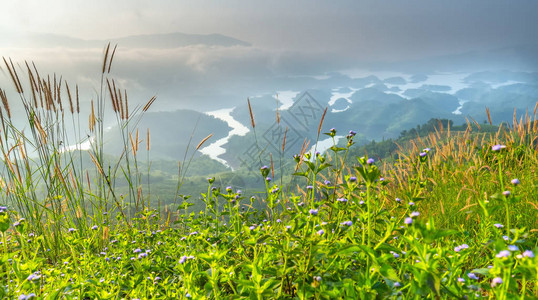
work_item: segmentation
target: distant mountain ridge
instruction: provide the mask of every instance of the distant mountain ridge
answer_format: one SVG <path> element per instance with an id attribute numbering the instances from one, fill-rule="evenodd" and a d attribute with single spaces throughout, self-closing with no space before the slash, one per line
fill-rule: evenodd
<path id="1" fill-rule="evenodd" d="M 109 42 L 117 43 L 123 47 L 136 48 L 175 48 L 195 45 L 218 46 L 226 47 L 237 46 L 251 46 L 250 43 L 231 37 L 219 34 L 191 34 L 176 32 L 165 34 L 154 34 L 134 35 L 110 39 L 92 40 L 87 40 L 61 35 L 45 33 L 31 33 L 21 37 L 12 38 L 0 40 L 0 46 L 6 46 L 36 48 L 52 48 L 56 47 L 77 48 L 101 48 Z"/>

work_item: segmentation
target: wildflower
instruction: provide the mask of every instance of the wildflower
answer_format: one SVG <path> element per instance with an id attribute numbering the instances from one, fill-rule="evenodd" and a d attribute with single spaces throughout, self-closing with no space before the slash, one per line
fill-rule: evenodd
<path id="1" fill-rule="evenodd" d="M 318 152 L 317 150 L 315 153 L 315 156 L 319 156 L 320 154 L 319 150 Z"/>
<path id="2" fill-rule="evenodd" d="M 312 185 L 308 185 L 306 188 L 308 189 L 306 190 L 312 190 L 313 188 L 313 186 Z"/>
<path id="3" fill-rule="evenodd" d="M 507 197 L 510 196 L 511 192 L 510 194 L 510 191 L 506 191 L 502 192 L 503 195 Z"/>
<path id="4" fill-rule="evenodd" d="M 255 229 L 256 229 L 256 225 L 251 225 L 249 228 L 251 231 Z"/>
<path id="5" fill-rule="evenodd" d="M 400 198 L 396 198 L 395 201 L 399 203 L 401 203 L 401 199 Z"/>
<path id="6" fill-rule="evenodd" d="M 519 179 L 515 178 L 516 179 L 512 179 L 511 182 L 513 185 L 519 185 L 520 183 Z"/>
<path id="7" fill-rule="evenodd" d="M 274 187 L 271 192 L 274 194 L 278 192 L 279 191 L 279 187 Z"/>
<path id="8" fill-rule="evenodd" d="M 336 133 L 336 129 L 335 128 L 331 128 L 330 131 L 331 133 L 335 134 Z"/>
<path id="9" fill-rule="evenodd" d="M 291 225 L 288 225 L 284 227 L 287 229 L 291 229 Z"/>
<path id="10" fill-rule="evenodd" d="M 348 200 L 345 198 L 338 198 L 337 201 L 340 202 L 347 203 Z"/>
<path id="11" fill-rule="evenodd" d="M 534 253 L 530 250 L 525 250 L 522 255 L 524 257 L 530 258 L 534 258 L 535 257 Z"/>
<path id="12" fill-rule="evenodd" d="M 506 241 L 510 241 L 511 240 L 508 236 L 504 235 L 506 236 L 503 236 L 503 239 Z"/>
<path id="13" fill-rule="evenodd" d="M 494 287 L 498 284 L 502 284 L 503 282 L 502 278 L 498 277 L 497 277 L 493 279 L 491 283 L 491 287 L 493 288 Z"/>
<path id="14" fill-rule="evenodd" d="M 503 258 L 503 257 L 505 258 L 510 256 L 510 252 L 507 250 L 503 250 L 499 252 L 496 256 L 498 258 Z"/>
<path id="15" fill-rule="evenodd" d="M 409 215 L 413 218 L 414 217 L 416 217 L 420 215 L 420 213 L 416 211 L 414 211 Z"/>
<path id="16" fill-rule="evenodd" d="M 273 179 L 270 177 L 266 177 L 265 181 L 266 180 L 268 182 L 269 182 Z"/>
<path id="17" fill-rule="evenodd" d="M 186 298 L 191 298 L 192 296 L 187 292 L 185 295 Z"/>
<path id="18" fill-rule="evenodd" d="M 349 220 L 350 221 L 345 221 L 341 223 L 341 225 L 346 226 L 352 226 L 353 224 L 353 222 Z"/>
<path id="19" fill-rule="evenodd" d="M 374 163 L 376 161 L 372 158 L 368 158 L 367 160 L 367 164 L 370 165 Z"/>
<path id="20" fill-rule="evenodd" d="M 427 153 L 428 152 L 432 150 L 429 148 L 424 148 L 422 151 Z"/>
<path id="21" fill-rule="evenodd" d="M 209 177 L 211 178 L 207 178 L 208 183 L 212 184 L 215 180 L 215 178 L 213 177 Z"/>
<path id="22" fill-rule="evenodd" d="M 319 276 L 314 276 L 314 280 L 318 281 L 316 282 L 321 282 L 322 278 Z"/>
<path id="23" fill-rule="evenodd" d="M 501 225 L 503 224 L 497 223 L 493 225 L 497 228 L 502 228 L 505 226 Z"/>
<path id="24" fill-rule="evenodd" d="M 407 217 L 404 221 L 405 224 L 409 225 L 413 223 L 413 219 L 411 217 Z"/>
<path id="25" fill-rule="evenodd" d="M 186 262 L 188 258 L 187 256 L 183 256 L 179 259 L 179 263 L 182 264 Z"/>
<path id="26" fill-rule="evenodd" d="M 459 281 L 457 282 L 464 283 L 465 281 L 465 279 L 460 277 L 461 278 L 456 279 Z"/>
<path id="27" fill-rule="evenodd" d="M 353 137 L 354 136 L 356 135 L 356 132 L 352 130 L 349 131 L 349 136 Z"/>
<path id="28" fill-rule="evenodd" d="M 409 206 L 413 206 L 416 204 L 413 202 L 409 202 L 409 204 L 408 202 Z"/>
<path id="29" fill-rule="evenodd" d="M 133 249 L 133 253 L 139 253 L 142 251 L 140 250 L 142 249 L 138 248 L 134 250 Z"/>
<path id="30" fill-rule="evenodd" d="M 496 152 L 501 150 L 502 149 L 507 148 L 505 147 L 507 146 L 498 144 L 493 146 L 492 145 L 491 150 Z"/>
<path id="31" fill-rule="evenodd" d="M 426 152 L 422 152 L 418 155 L 421 157 L 424 157 L 428 154 Z"/>
<path id="32" fill-rule="evenodd" d="M 479 280 L 479 278 L 473 273 L 469 273 L 467 274 L 468 278 L 475 280 Z"/>
<path id="33" fill-rule="evenodd" d="M 322 235 L 326 232 L 322 229 L 321 228 L 318 232 L 317 230 L 317 234 L 321 236 Z"/>
<path id="34" fill-rule="evenodd" d="M 70 233 L 74 232 L 77 230 L 74 228 L 69 228 L 68 231 Z"/>
<path id="35" fill-rule="evenodd" d="M 400 255 L 397 253 L 393 251 L 390 251 L 390 252 L 394 257 L 395 258 L 399 258 Z"/>
<path id="36" fill-rule="evenodd" d="M 140 253 L 138 256 L 139 259 L 147 257 L 147 253 Z"/>
<path id="37" fill-rule="evenodd" d="M 230 193 L 232 192 L 232 187 L 231 186 L 227 186 L 226 189 L 227 192 Z"/>
<path id="38" fill-rule="evenodd" d="M 23 294 L 21 294 L 18 298 L 19 300 L 23 300 L 30 299 L 36 297 L 37 297 L 35 293 L 31 293 L 27 295 Z"/>
<path id="39" fill-rule="evenodd" d="M 281 219 L 277 219 L 276 221 L 277 223 L 281 223 Z"/>
<path id="40" fill-rule="evenodd" d="M 509 251 L 515 252 L 513 251 L 517 251 L 520 249 L 515 245 L 509 245 L 508 247 Z"/>
<path id="41" fill-rule="evenodd" d="M 329 180 L 325 180 L 324 183 L 326 185 L 330 185 L 331 183 Z"/>
<path id="42" fill-rule="evenodd" d="M 359 205 L 361 205 L 365 204 L 365 203 L 362 199 L 360 202 L 359 200 Z"/>
<path id="43" fill-rule="evenodd" d="M 30 274 L 27 278 L 28 281 L 32 281 L 37 280 L 40 278 L 41 278 L 41 276 L 34 273 Z"/>
<path id="44" fill-rule="evenodd" d="M 314 216 L 318 214 L 318 209 L 310 209 L 309 212 L 309 214 L 314 215 Z"/>
<path id="45" fill-rule="evenodd" d="M 397 288 L 401 286 L 402 285 L 398 282 L 394 282 L 393 285 L 393 287 Z"/>
<path id="46" fill-rule="evenodd" d="M 97 227 L 99 226 L 95 225 L 91 227 L 92 230 L 96 230 L 99 228 Z"/>
<path id="47" fill-rule="evenodd" d="M 357 177 L 353 176 L 352 175 L 349 179 L 350 182 L 356 182 L 357 181 Z"/>

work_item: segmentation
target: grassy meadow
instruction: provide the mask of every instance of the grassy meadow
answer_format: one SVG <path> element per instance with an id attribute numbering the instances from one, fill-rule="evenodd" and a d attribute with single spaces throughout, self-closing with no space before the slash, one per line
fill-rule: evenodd
<path id="1" fill-rule="evenodd" d="M 9 99 L 2 90 L 0 145 L 2 159 L 0 189 L 0 299 L 405 299 L 530 299 L 538 298 L 538 143 L 537 111 L 513 118 L 511 123 L 484 131 L 478 123 L 469 122 L 465 130 L 455 131 L 441 123 L 429 134 L 406 140 L 392 156 L 380 158 L 357 152 L 354 145 L 355 131 L 347 129 L 325 129 L 321 118 L 316 136 L 335 137 L 337 133 L 346 132 L 345 144 L 336 144 L 324 153 L 302 151 L 286 159 L 293 165 L 288 174 L 278 174 L 279 169 L 268 156 L 259 166 L 259 175 L 265 187 L 255 193 L 232 186 L 223 186 L 211 176 L 199 194 L 185 195 L 181 193 L 190 158 L 178 164 L 178 180 L 175 184 L 177 203 L 175 207 L 165 206 L 153 197 L 149 178 L 151 158 L 137 155 L 139 147 L 151 148 L 150 133 L 140 133 L 135 126 L 156 98 L 150 99 L 145 106 L 129 107 L 126 94 L 109 75 L 115 50 L 107 46 L 102 68 L 100 93 L 91 104 L 89 116 L 81 114 L 77 88 L 52 76 L 41 76 L 33 64 L 26 64 L 21 68 L 6 59 L 2 68 L 11 79 L 19 99 Z M 124 151 L 116 158 L 104 155 L 104 114 L 116 118 L 124 145 Z M 11 118 L 10 101 L 21 101 L 26 115 L 25 131 L 15 126 Z M 69 138 L 81 141 L 88 130 L 93 136 L 91 150 L 64 150 Z M 81 128 L 81 119 L 89 120 L 89 128 Z M 198 151 L 205 139 L 192 147 Z"/>

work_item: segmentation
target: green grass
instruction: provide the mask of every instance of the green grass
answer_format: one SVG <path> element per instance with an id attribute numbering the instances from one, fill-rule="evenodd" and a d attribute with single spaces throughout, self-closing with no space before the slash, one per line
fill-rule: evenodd
<path id="1" fill-rule="evenodd" d="M 287 161 L 295 165 L 291 174 L 279 174 L 275 168 L 260 166 L 260 175 L 265 187 L 240 190 L 235 186 L 222 186 L 218 179 L 209 178 L 204 188 L 192 196 L 182 195 L 183 175 L 175 185 L 178 208 L 153 204 L 151 180 L 143 181 L 148 173 L 149 157 L 143 165 L 137 155 L 136 121 L 148 107 L 138 107 L 127 113 L 126 101 L 121 101 L 108 74 L 112 57 L 107 49 L 103 67 L 103 89 L 90 116 L 95 142 L 90 152 L 62 152 L 58 142 L 66 138 L 64 112 L 55 93 L 59 83 L 38 78 L 37 73 L 28 67 L 30 90 L 23 87 L 12 64 L 5 62 L 27 111 L 29 135 L 11 125 L 10 117 L 3 113 L 1 148 L 4 163 L 0 205 L 0 230 L 2 237 L 0 260 L 0 298 L 12 299 L 42 298 L 47 299 L 243 299 L 384 299 L 461 298 L 526 299 L 538 297 L 537 180 L 537 115 L 484 134 L 470 124 L 465 132 L 453 132 L 440 128 L 427 136 L 404 143 L 393 158 L 377 161 L 368 157 L 352 155 L 355 133 L 350 131 L 345 145 L 332 147 L 326 154 L 300 153 Z M 101 142 L 105 99 L 112 99 L 115 114 L 125 140 L 125 151 L 114 161 L 104 155 Z M 73 109 L 73 123 L 77 124 L 78 114 Z M 47 99 L 42 107 L 36 100 Z M 93 162 L 92 169 L 82 160 Z M 505 145 L 499 151 L 495 145 Z"/>

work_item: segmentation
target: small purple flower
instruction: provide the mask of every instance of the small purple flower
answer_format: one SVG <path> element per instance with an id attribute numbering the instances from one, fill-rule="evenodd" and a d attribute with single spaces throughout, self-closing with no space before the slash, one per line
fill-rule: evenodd
<path id="1" fill-rule="evenodd" d="M 91 227 L 92 230 L 96 230 L 99 228 L 97 227 L 99 226 L 95 225 Z"/>
<path id="2" fill-rule="evenodd" d="M 348 200 L 345 198 L 338 198 L 337 200 L 338 202 L 342 202 L 346 203 Z"/>
<path id="3" fill-rule="evenodd" d="M 509 191 L 505 191 L 501 193 L 506 197 L 510 196 L 511 192 Z"/>
<path id="4" fill-rule="evenodd" d="M 408 202 L 409 206 L 413 206 L 416 204 L 413 202 L 409 202 L 409 204 Z"/>
<path id="5" fill-rule="evenodd" d="M 400 198 L 396 198 L 395 201 L 399 203 L 401 203 L 401 199 Z"/>
<path id="6" fill-rule="evenodd" d="M 353 224 L 353 222 L 349 220 L 350 221 L 345 221 L 341 223 L 341 225 L 346 226 L 352 226 Z"/>
<path id="7" fill-rule="evenodd" d="M 266 177 L 265 181 L 266 180 L 268 182 L 269 182 L 273 179 L 270 177 Z"/>
<path id="8" fill-rule="evenodd" d="M 362 200 L 360 200 L 359 203 L 359 205 L 362 205 L 366 203 Z"/>
<path id="9" fill-rule="evenodd" d="M 317 234 L 321 236 L 322 235 L 326 232 L 322 229 L 321 228 L 318 232 L 317 230 Z"/>
<path id="10" fill-rule="evenodd" d="M 315 156 L 319 156 L 320 154 L 319 150 L 318 152 L 317 150 L 315 153 Z"/>
<path id="11" fill-rule="evenodd" d="M 460 278 L 457 279 L 458 282 L 463 283 L 465 282 L 465 279 L 460 277 Z"/>
<path id="12" fill-rule="evenodd" d="M 519 185 L 520 183 L 519 179 L 515 178 L 516 179 L 512 179 L 511 182 L 513 185 Z"/>
<path id="13" fill-rule="evenodd" d="M 133 249 L 133 253 L 139 253 L 142 251 L 140 250 L 142 249 L 138 248 L 134 250 Z"/>
<path id="14" fill-rule="evenodd" d="M 276 221 L 277 223 L 281 223 L 281 219 L 277 219 Z"/>
<path id="15" fill-rule="evenodd" d="M 496 152 L 501 150 L 507 147 L 504 145 L 503 145 L 498 144 L 493 146 L 492 145 L 491 150 Z"/>
<path id="16" fill-rule="evenodd" d="M 393 285 L 393 287 L 398 288 L 402 285 L 398 282 L 394 282 Z"/>
<path id="17" fill-rule="evenodd" d="M 268 170 L 268 166 L 265 165 L 261 167 L 261 170 Z"/>
<path id="18" fill-rule="evenodd" d="M 497 277 L 493 279 L 491 283 L 491 287 L 493 288 L 494 287 L 498 284 L 502 284 L 503 282 L 502 278 L 498 277 Z"/>
<path id="19" fill-rule="evenodd" d="M 505 258 L 509 257 L 511 253 L 509 253 L 511 252 L 507 250 L 503 250 L 499 252 L 496 256 L 498 258 Z"/>
<path id="20" fill-rule="evenodd" d="M 454 249 L 455 252 L 460 252 L 461 251 L 461 247 L 460 246 L 456 246 Z"/>
<path id="21" fill-rule="evenodd" d="M 274 194 L 278 192 L 279 191 L 279 187 L 274 187 L 271 192 L 272 193 Z"/>
<path id="22" fill-rule="evenodd" d="M 469 273 L 467 274 L 468 278 L 475 280 L 479 280 L 479 276 L 478 278 L 474 273 Z"/>
<path id="23" fill-rule="evenodd" d="M 318 209 L 310 209 L 309 212 L 309 214 L 314 215 L 314 216 L 318 214 Z"/>
<path id="24" fill-rule="evenodd" d="M 509 245 L 508 248 L 509 251 L 514 252 L 519 250 L 519 248 L 515 245 Z"/>
<path id="25" fill-rule="evenodd" d="M 306 190 L 312 190 L 313 188 L 313 186 L 312 185 L 308 185 L 306 188 L 308 189 Z"/>
<path id="26" fill-rule="evenodd" d="M 409 225 L 413 223 L 413 219 L 411 217 L 407 217 L 404 221 L 405 224 Z"/>
<path id="27" fill-rule="evenodd" d="M 502 228 L 505 226 L 501 225 L 503 224 L 497 223 L 493 225 L 497 228 Z"/>
<path id="28" fill-rule="evenodd" d="M 353 176 L 352 175 L 349 179 L 350 182 L 356 182 L 357 181 L 357 177 Z"/>
<path id="29" fill-rule="evenodd" d="M 329 180 L 325 180 L 324 183 L 326 185 L 330 185 L 331 183 Z"/>
<path id="30" fill-rule="evenodd" d="M 251 231 L 255 229 L 256 229 L 256 225 L 251 225 L 249 228 Z"/>
<path id="31" fill-rule="evenodd" d="M 138 256 L 139 259 L 147 257 L 147 253 L 143 252 L 145 253 L 140 253 Z"/>
<path id="32" fill-rule="evenodd" d="M 418 155 L 421 157 L 424 157 L 428 154 L 426 152 L 422 152 Z"/>
<path id="33" fill-rule="evenodd" d="M 68 231 L 70 233 L 74 232 L 77 230 L 74 228 L 69 228 Z"/>
<path id="34" fill-rule="evenodd" d="M 186 262 L 188 258 L 187 256 L 183 256 L 179 259 L 179 263 L 182 264 Z"/>
<path id="35" fill-rule="evenodd" d="M 367 164 L 371 165 L 372 164 L 376 161 L 372 158 L 368 158 L 367 160 Z"/>
<path id="36" fill-rule="evenodd" d="M 319 276 L 314 276 L 314 280 L 318 281 L 316 282 L 321 282 L 322 278 Z"/>
<path id="37" fill-rule="evenodd" d="M 401 256 L 399 254 L 393 251 L 390 251 L 390 252 L 393 256 L 394 258 L 398 258 Z"/>
<path id="38" fill-rule="evenodd" d="M 227 186 L 226 189 L 227 192 L 230 193 L 232 192 L 232 187 L 231 186 Z"/>
<path id="39" fill-rule="evenodd" d="M 504 237 L 503 235 L 503 239 L 506 241 L 511 241 L 511 238 L 505 235 Z"/>
<path id="40" fill-rule="evenodd" d="M 422 151 L 427 153 L 428 152 L 432 150 L 429 148 L 424 148 Z"/>
<path id="41" fill-rule="evenodd" d="M 416 217 L 420 215 L 420 213 L 416 211 L 414 211 L 409 215 L 413 218 L 414 217 Z"/>
<path id="42" fill-rule="evenodd" d="M 354 136 L 356 135 L 356 132 L 352 130 L 350 130 L 349 133 L 349 135 L 353 137 Z"/>
<path id="43" fill-rule="evenodd" d="M 532 258 L 536 257 L 535 256 L 534 253 L 530 250 L 525 250 L 522 254 L 523 257 Z"/>

